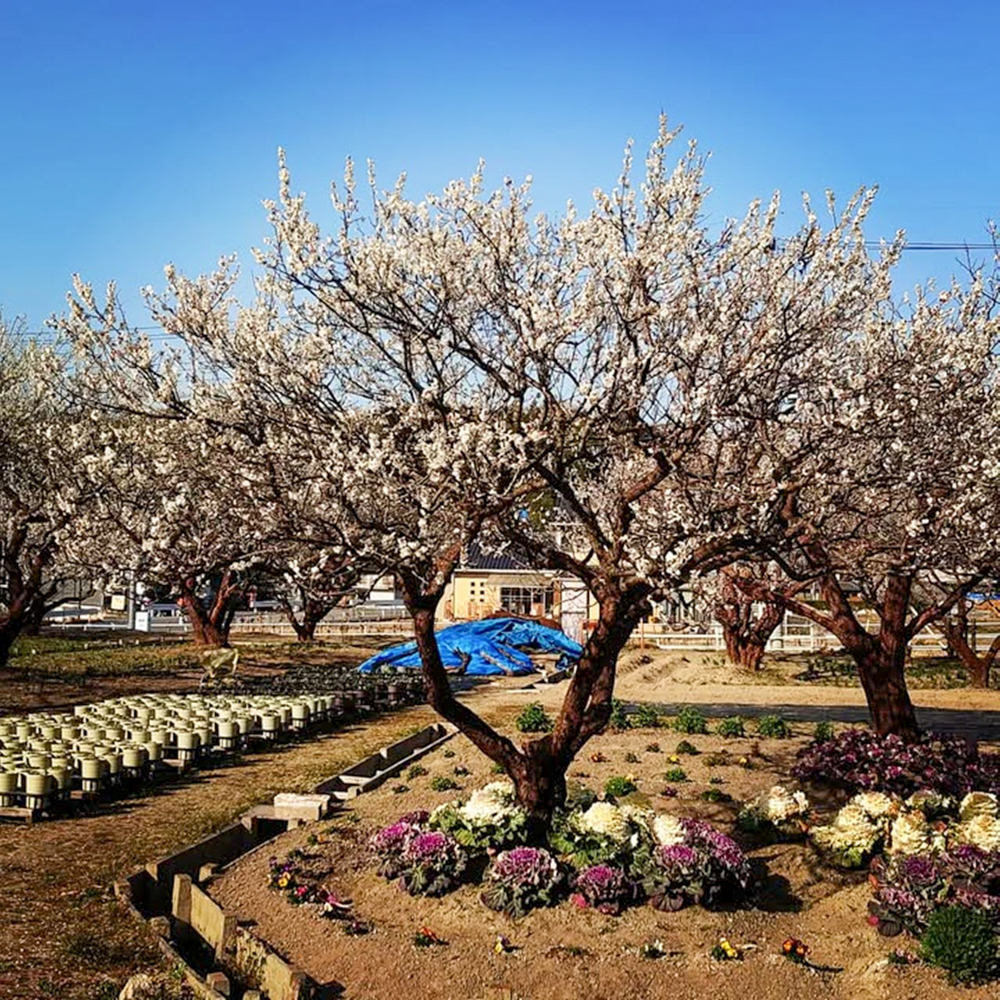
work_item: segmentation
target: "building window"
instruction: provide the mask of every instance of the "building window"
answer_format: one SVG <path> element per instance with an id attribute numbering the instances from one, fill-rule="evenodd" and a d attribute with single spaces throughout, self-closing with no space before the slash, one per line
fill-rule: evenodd
<path id="1" fill-rule="evenodd" d="M 539 617 L 552 615 L 554 587 L 511 587 L 501 586 L 500 591 L 500 605 L 501 609 L 523 616 Z"/>

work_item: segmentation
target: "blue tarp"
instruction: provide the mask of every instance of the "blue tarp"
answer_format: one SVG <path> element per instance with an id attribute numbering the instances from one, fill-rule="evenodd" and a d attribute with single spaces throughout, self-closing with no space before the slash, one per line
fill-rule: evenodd
<path id="1" fill-rule="evenodd" d="M 535 669 L 530 658 L 523 650 L 562 654 L 559 666 L 567 665 L 578 660 L 583 648 L 559 630 L 550 628 L 533 621 L 510 618 L 498 618 L 450 626 L 435 633 L 445 669 L 474 676 L 506 674 L 521 675 L 529 673 Z M 421 664 L 415 641 L 381 651 L 360 665 L 360 672 L 369 673 L 386 668 L 420 669 Z"/>

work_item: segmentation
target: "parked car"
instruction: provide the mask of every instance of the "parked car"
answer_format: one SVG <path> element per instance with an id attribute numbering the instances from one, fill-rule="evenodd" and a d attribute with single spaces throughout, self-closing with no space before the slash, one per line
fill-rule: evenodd
<path id="1" fill-rule="evenodd" d="M 180 606 L 174 602 L 152 602 L 145 608 L 149 613 L 151 618 L 157 618 L 180 617 L 182 613 Z"/>

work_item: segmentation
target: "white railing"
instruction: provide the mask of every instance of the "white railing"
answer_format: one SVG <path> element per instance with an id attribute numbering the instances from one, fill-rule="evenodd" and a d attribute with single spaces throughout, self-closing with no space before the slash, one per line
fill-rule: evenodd
<path id="1" fill-rule="evenodd" d="M 726 649 L 721 625 L 696 623 L 689 626 L 659 623 L 642 623 L 633 634 L 630 642 L 641 645 L 648 644 L 667 651 L 715 651 Z M 789 614 L 771 637 L 766 647 L 768 652 L 807 653 L 839 648 L 840 642 L 832 633 L 806 618 Z M 910 643 L 911 654 L 915 656 L 941 656 L 947 654 L 948 644 L 941 632 L 932 626 L 924 629 Z M 969 642 L 976 652 L 985 653 L 1000 633 L 1000 622 L 988 619 L 970 622 Z M 860 624 L 873 633 L 878 632 L 878 618 L 871 612 L 860 612 L 857 616 Z"/>

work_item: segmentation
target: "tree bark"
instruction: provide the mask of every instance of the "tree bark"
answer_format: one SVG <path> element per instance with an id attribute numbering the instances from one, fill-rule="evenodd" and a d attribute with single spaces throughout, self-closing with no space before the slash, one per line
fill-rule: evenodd
<path id="1" fill-rule="evenodd" d="M 24 560 L 27 565 L 23 568 L 21 561 L 27 540 L 27 527 L 22 525 L 15 530 L 4 544 L 0 544 L 1 569 L 5 577 L 7 612 L 0 620 L 0 666 L 4 666 L 7 662 L 12 645 L 24 628 L 33 602 L 40 596 L 44 602 L 45 588 L 43 577 L 54 552 L 54 544 L 47 544 L 38 549 L 30 558 Z"/>
<path id="2" fill-rule="evenodd" d="M 824 581 L 823 591 L 831 610 L 831 630 L 841 641 L 856 663 L 862 687 L 865 693 L 875 731 L 881 735 L 895 734 L 907 740 L 916 738 L 919 734 L 915 711 L 907 689 L 905 674 L 906 655 L 910 637 L 908 618 L 912 578 L 904 574 L 890 574 L 886 579 L 885 593 L 880 609 L 880 630 L 875 637 L 860 626 L 840 586 L 831 579 Z"/>
<path id="3" fill-rule="evenodd" d="M 723 635 L 728 657 L 733 664 L 741 669 L 755 671 L 759 669 L 766 649 L 766 640 L 760 641 L 756 636 L 743 634 L 723 624 Z"/>
<path id="4" fill-rule="evenodd" d="M 939 623 L 939 627 L 956 655 L 968 672 L 970 684 L 973 688 L 982 689 L 988 688 L 992 669 L 1000 653 L 1000 635 L 995 638 L 985 655 L 979 655 L 969 642 L 963 609 L 958 622 L 942 619 Z"/>
<path id="5" fill-rule="evenodd" d="M 286 616 L 294 630 L 298 641 L 305 643 L 314 641 L 316 627 L 334 606 L 333 602 L 323 601 L 312 597 L 304 596 L 302 602 L 302 612 L 301 619 L 297 617 L 289 602 L 283 601 L 283 607 Z"/>
<path id="6" fill-rule="evenodd" d="M 23 634 L 37 636 L 39 632 L 45 615 L 59 605 L 62 601 L 53 601 L 49 603 L 55 592 L 55 587 L 49 587 L 44 594 L 39 594 L 31 602 L 24 617 Z"/>
<path id="7" fill-rule="evenodd" d="M 229 632 L 239 598 L 246 590 L 245 584 L 239 583 L 234 573 L 227 569 L 215 590 L 211 603 L 207 605 L 198 597 L 194 578 L 186 579 L 179 589 L 178 603 L 188 618 L 192 628 L 192 640 L 195 645 L 222 648 L 229 647 Z"/>
<path id="8" fill-rule="evenodd" d="M 785 616 L 785 607 L 781 599 L 793 597 L 807 585 L 803 582 L 789 581 L 779 586 L 772 582 L 766 569 L 744 564 L 739 564 L 719 570 L 713 612 L 715 617 L 721 624 L 728 657 L 739 668 L 753 671 L 759 669 L 769 640 Z M 751 591 L 746 588 L 748 583 L 755 587 L 767 587 L 766 591 Z M 755 614 L 756 605 L 761 605 L 760 611 Z"/>
<path id="9" fill-rule="evenodd" d="M 23 617 L 8 616 L 0 620 L 0 667 L 6 666 L 9 658 L 11 648 L 21 632 Z"/>

